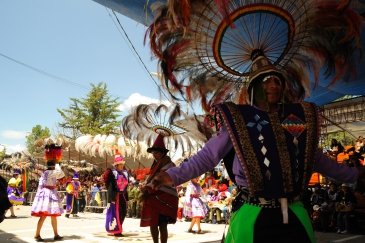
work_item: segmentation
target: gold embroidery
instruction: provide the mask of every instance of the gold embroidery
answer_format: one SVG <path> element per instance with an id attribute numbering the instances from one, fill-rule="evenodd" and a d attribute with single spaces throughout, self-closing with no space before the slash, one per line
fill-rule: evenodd
<path id="1" fill-rule="evenodd" d="M 292 192 L 293 190 L 292 176 L 291 165 L 290 157 L 288 149 L 284 130 L 281 125 L 281 120 L 280 122 L 279 116 L 277 112 L 270 112 L 268 114 L 275 138 L 276 143 L 279 156 L 279 160 L 281 165 L 283 186 L 284 192 L 285 193 Z"/>
<path id="2" fill-rule="evenodd" d="M 306 190 L 305 189 L 309 182 L 311 176 L 314 160 L 314 158 L 318 144 L 318 136 L 319 132 L 318 130 L 317 111 L 315 105 L 311 103 L 307 103 L 303 102 L 302 105 L 304 111 L 307 127 L 306 145 L 304 163 L 303 179 L 302 190 Z"/>
<path id="3" fill-rule="evenodd" d="M 263 179 L 257 158 L 253 148 L 251 144 L 251 140 L 249 136 L 246 124 L 238 108 L 235 104 L 231 103 L 227 103 L 227 106 L 230 111 L 236 128 L 236 132 L 238 133 L 239 141 L 243 148 L 238 147 L 238 144 L 236 144 L 237 148 L 235 146 L 236 154 L 238 150 L 241 152 L 237 155 L 241 163 L 242 168 L 245 170 L 246 179 L 248 179 L 249 189 L 250 196 L 254 196 L 257 191 L 263 191 Z M 244 157 L 242 153 L 242 152 L 244 152 Z M 246 165 L 245 167 L 244 162 Z M 246 175 L 249 174 L 249 176 Z"/>
<path id="4" fill-rule="evenodd" d="M 250 196 L 256 196 L 256 193 L 261 191 L 264 189 L 263 178 L 259 164 L 247 130 L 247 125 L 237 105 L 233 103 L 225 103 L 226 109 L 227 107 L 234 123 L 234 128 L 231 127 L 224 111 L 219 106 L 219 111 L 227 128 L 230 137 L 235 151 L 245 175 L 247 181 L 247 185 Z M 318 136 L 317 115 L 315 106 L 312 104 L 303 102 L 301 105 L 303 108 L 306 126 L 307 127 L 306 132 L 304 157 L 303 162 L 303 178 L 301 187 L 304 189 L 309 181 L 312 171 L 316 146 L 318 145 Z M 281 123 L 278 112 L 267 113 L 272 128 L 276 144 L 282 172 L 282 177 L 284 193 L 290 193 L 294 191 L 293 179 L 291 161 L 289 153 L 284 129 L 281 125 Z M 238 136 L 234 136 L 236 132 Z"/>

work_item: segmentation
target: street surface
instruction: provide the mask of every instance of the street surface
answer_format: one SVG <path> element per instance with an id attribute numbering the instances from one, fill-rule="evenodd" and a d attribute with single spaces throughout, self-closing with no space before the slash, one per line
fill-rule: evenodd
<path id="1" fill-rule="evenodd" d="M 123 225 L 125 237 L 120 237 L 108 236 L 104 229 L 105 219 L 105 214 L 85 212 L 86 213 L 79 213 L 80 218 L 65 218 L 64 216 L 58 217 L 58 224 L 59 234 L 64 237 L 63 242 L 85 242 L 89 243 L 108 242 L 119 242 L 117 241 L 143 243 L 152 241 L 148 227 L 139 227 L 139 219 L 126 218 Z M 31 206 L 17 206 L 14 212 L 19 218 L 6 218 L 0 225 L 0 243 L 25 242 L 34 242 L 34 235 L 38 218 L 30 216 Z M 187 233 L 190 222 L 178 222 L 174 225 L 169 225 L 169 243 L 219 243 L 225 226 L 221 224 L 212 224 L 202 223 L 203 234 L 197 234 Z M 365 235 L 341 235 L 333 233 L 323 233 L 317 232 L 316 234 L 318 243 L 332 242 L 335 243 L 365 243 Z M 47 218 L 42 228 L 41 235 L 45 242 L 53 242 L 53 233 L 50 220 L 51 219 Z M 10 212 L 6 215 L 9 216 Z"/>

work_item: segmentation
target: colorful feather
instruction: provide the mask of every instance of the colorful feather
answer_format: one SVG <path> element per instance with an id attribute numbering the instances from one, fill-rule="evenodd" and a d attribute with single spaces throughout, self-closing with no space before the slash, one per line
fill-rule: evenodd
<path id="1" fill-rule="evenodd" d="M 194 117 L 189 117 L 186 113 L 182 111 L 179 105 L 171 106 L 170 107 L 162 104 L 151 104 L 147 105 L 143 104 L 136 107 L 129 115 L 124 118 L 122 123 L 123 127 L 123 134 L 130 139 L 136 141 L 137 145 L 137 153 L 141 153 L 146 152 L 147 147 L 151 146 L 159 133 L 164 136 L 165 144 L 172 153 L 178 151 L 185 155 L 190 155 L 203 145 L 211 135 L 202 134 L 202 131 L 212 133 L 212 131 L 198 129 L 199 123 Z"/>
<path id="2" fill-rule="evenodd" d="M 250 73 L 252 63 L 251 56 L 254 51 L 261 50 L 277 69 L 282 71 L 286 77 L 290 78 L 287 88 L 287 99 L 300 101 L 310 94 L 309 84 L 314 83 L 316 87 L 320 73 L 324 72 L 325 76 L 330 79 L 329 86 L 340 81 L 347 81 L 356 74 L 355 64 L 362 55 L 360 37 L 363 24 L 363 18 L 351 9 L 351 0 L 290 0 L 286 1 L 266 0 L 239 1 L 227 0 L 183 0 L 168 0 L 166 5 L 159 8 L 154 22 L 150 27 L 148 31 L 151 49 L 158 60 L 164 76 L 163 85 L 175 100 L 193 102 L 200 99 L 204 110 L 208 111 L 214 103 L 237 98 L 242 103 L 247 95 L 239 90 L 247 86 L 247 78 Z M 313 80 L 308 79 L 313 76 Z"/>

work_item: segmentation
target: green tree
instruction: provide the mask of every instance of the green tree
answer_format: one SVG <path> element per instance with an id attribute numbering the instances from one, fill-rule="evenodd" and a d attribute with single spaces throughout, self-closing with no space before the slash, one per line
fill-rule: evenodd
<path id="1" fill-rule="evenodd" d="M 41 149 L 35 146 L 34 144 L 38 139 L 50 137 L 51 135 L 49 128 L 46 127 L 44 128 L 43 129 L 41 125 L 37 125 L 33 127 L 31 132 L 30 134 L 26 136 L 26 145 L 27 149 L 31 154 L 39 152 Z"/>
<path id="2" fill-rule="evenodd" d="M 6 149 L 5 145 L 0 144 L 0 162 L 3 160 L 6 154 Z"/>
<path id="3" fill-rule="evenodd" d="M 108 93 L 107 87 L 105 83 L 100 83 L 96 85 L 91 84 L 92 87 L 86 98 L 79 99 L 77 98 L 70 98 L 71 104 L 68 109 L 57 109 L 63 119 L 63 121 L 59 123 L 59 127 L 63 129 L 65 136 L 73 140 L 81 134 L 89 134 L 93 135 L 98 134 L 111 134 L 115 133 L 117 127 L 121 126 L 121 120 L 118 120 L 119 112 L 118 107 L 119 105 L 118 98 L 112 98 Z"/>

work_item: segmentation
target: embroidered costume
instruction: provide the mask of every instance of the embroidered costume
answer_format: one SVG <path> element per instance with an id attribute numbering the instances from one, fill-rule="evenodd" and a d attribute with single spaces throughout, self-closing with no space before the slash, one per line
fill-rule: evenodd
<path id="1" fill-rule="evenodd" d="M 125 160 L 121 155 L 117 154 L 115 158 L 114 164 L 115 168 L 107 171 L 105 175 L 105 179 L 108 191 L 108 206 L 106 214 L 106 222 L 105 227 L 107 232 L 116 235 L 120 235 L 123 231 L 122 225 L 126 216 L 127 212 L 128 202 L 128 195 L 127 188 L 129 181 L 129 176 L 128 172 L 124 168 Z M 121 169 L 116 165 L 124 165 Z"/>
<path id="2" fill-rule="evenodd" d="M 300 198 L 313 170 L 320 173 L 344 182 L 354 182 L 357 177 L 357 169 L 339 165 L 324 155 L 322 151 L 316 147 L 317 133 L 316 125 L 317 115 L 312 105 L 305 103 L 301 105 L 297 104 L 284 107 L 285 116 L 281 117 L 283 110 L 268 114 L 254 107 L 246 105 L 238 106 L 231 104 L 224 104 L 218 107 L 224 121 L 222 128 L 218 135 L 209 140 L 205 147 L 187 162 L 176 168 L 172 168 L 166 171 L 177 185 L 191 178 L 199 175 L 217 165 L 221 158 L 226 158 L 225 163 L 227 170 L 232 171 L 232 178 L 242 191 L 236 198 L 233 208 L 236 212 L 232 217 L 226 242 L 242 239 L 249 239 L 248 242 L 254 242 L 255 230 L 255 222 L 259 216 L 260 212 L 273 208 L 274 215 L 270 212 L 272 219 L 277 218 L 281 223 L 286 220 L 290 223 L 299 220 L 304 226 L 310 241 L 314 243 L 314 236 L 309 218 L 300 200 Z M 302 118 L 302 124 L 292 125 L 296 135 L 302 130 L 296 145 L 292 134 L 285 128 L 287 119 L 292 119 L 294 115 Z M 253 120 L 247 118 L 239 111 L 244 111 L 254 113 Z M 228 157 L 231 157 L 231 170 L 229 166 Z M 290 210 L 281 214 L 281 210 L 287 210 L 288 206 Z M 287 203 L 287 208 L 279 202 Z M 256 215 L 246 219 L 247 215 Z M 240 127 L 234 131 L 235 125 Z M 259 229 L 256 234 L 261 234 Z"/>
<path id="3" fill-rule="evenodd" d="M 57 190 L 57 180 L 65 176 L 64 172 L 61 169 L 60 165 L 57 163 L 54 170 L 50 169 L 45 170 L 39 180 L 39 185 L 32 205 L 31 214 L 33 216 L 41 217 L 46 216 L 60 216 L 63 212 L 63 208 Z"/>
<path id="4" fill-rule="evenodd" d="M 201 199 L 202 195 L 202 189 L 198 183 L 194 183 L 190 181 L 187 186 L 185 197 L 185 201 L 184 205 L 183 214 L 185 217 L 192 218 L 197 217 L 204 218 L 208 212 L 208 208 L 205 202 Z"/>
<path id="5" fill-rule="evenodd" d="M 63 212 L 63 208 L 57 189 L 57 180 L 63 178 L 65 175 L 60 166 L 60 163 L 62 159 L 62 147 L 68 147 L 69 145 L 68 141 L 64 139 L 64 137 L 60 135 L 55 139 L 50 138 L 40 139 L 35 142 L 35 146 L 44 146 L 44 152 L 47 168 L 43 173 L 39 179 L 39 184 L 32 206 L 31 215 L 39 217 L 36 227 L 36 230 L 34 238 L 36 242 L 43 242 L 44 240 L 41 236 L 41 230 L 47 217 L 50 216 L 54 237 L 54 241 L 62 240 L 64 238 L 58 234 L 57 219 Z"/>
<path id="6" fill-rule="evenodd" d="M 64 216 L 68 217 L 71 213 L 74 217 L 78 217 L 77 214 L 79 210 L 79 202 L 78 197 L 79 199 L 79 193 L 81 190 L 81 184 L 79 180 L 79 175 L 78 173 L 74 173 L 72 180 L 72 181 L 67 184 L 66 189 L 66 215 Z"/>
<path id="7" fill-rule="evenodd" d="M 14 177 L 9 180 L 7 190 L 8 198 L 12 205 L 21 205 L 23 204 L 25 200 L 22 196 L 22 193 L 19 187 L 20 181 L 21 183 L 21 178 L 19 177 L 20 171 L 21 170 L 15 169 L 13 174 L 14 176 L 17 175 L 17 178 Z"/>
<path id="8" fill-rule="evenodd" d="M 318 144 L 320 120 L 314 105 L 303 101 L 309 93 L 309 87 L 315 87 L 323 71 L 330 84 L 349 77 L 355 67 L 360 53 L 362 17 L 353 10 L 349 1 L 306 1 L 290 0 L 284 1 L 262 0 L 243 1 L 231 0 L 209 0 L 191 1 L 170 0 L 156 9 L 155 20 L 148 30 L 151 48 L 161 67 L 164 85 L 177 101 L 201 101 L 203 109 L 207 112 L 216 107 L 217 128 L 221 127 L 217 136 L 211 138 L 197 154 L 178 167 L 167 169 L 170 179 L 162 178 L 155 185 L 169 183 L 171 178 L 176 186 L 211 170 L 223 159 L 231 178 L 238 186 L 240 193 L 235 199 L 229 231 L 225 242 L 315 242 L 314 236 L 309 217 L 300 200 L 313 170 L 343 182 L 356 182 L 358 169 L 341 166 L 324 155 Z M 239 105 L 227 102 L 231 100 L 235 100 Z"/>
<path id="9" fill-rule="evenodd" d="M 176 223 L 178 206 L 178 195 L 175 187 L 165 185 L 155 191 L 147 189 L 143 192 L 143 202 L 141 214 L 141 220 L 140 227 L 155 226 L 163 224 L 172 224 Z M 176 166 L 166 154 L 159 161 L 155 160 L 152 165 L 150 173 L 146 181 L 146 188 L 149 188 L 150 184 L 155 177 L 159 172 L 164 171 L 172 167 Z M 146 151 L 148 152 L 152 152 L 151 148 L 156 149 L 164 149 L 167 151 L 163 142 L 163 136 L 159 134 L 153 146 Z"/>
<path id="10" fill-rule="evenodd" d="M 178 206 L 178 196 L 175 188 L 170 186 L 164 186 L 155 191 L 149 191 L 145 193 L 143 200 L 141 215 L 141 221 L 140 226 L 142 227 L 159 225 L 161 221 L 170 224 L 176 223 L 177 214 Z M 175 165 L 167 155 L 164 159 L 159 162 L 154 161 L 154 162 L 151 168 L 151 172 L 147 180 L 147 185 L 157 174 L 159 172 L 167 170 L 168 168 L 175 167 Z"/>

